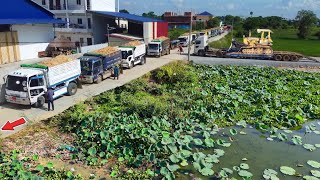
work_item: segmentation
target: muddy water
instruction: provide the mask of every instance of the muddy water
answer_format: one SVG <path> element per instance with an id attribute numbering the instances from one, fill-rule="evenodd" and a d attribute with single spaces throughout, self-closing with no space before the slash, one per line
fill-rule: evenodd
<path id="1" fill-rule="evenodd" d="M 254 175 L 252 179 L 264 179 L 262 177 L 264 169 L 270 168 L 276 170 L 278 173 L 278 177 L 282 180 L 287 180 L 302 179 L 302 177 L 284 176 L 279 170 L 280 166 L 288 166 L 294 168 L 299 174 L 306 175 L 311 175 L 309 171 L 314 169 L 307 164 L 307 160 L 314 160 L 320 162 L 320 148 L 312 152 L 305 149 L 299 145 L 292 145 L 291 138 L 294 135 L 298 135 L 302 137 L 302 144 L 320 144 L 320 136 L 312 132 L 312 133 L 305 134 L 305 129 L 304 127 L 300 130 L 287 134 L 288 140 L 284 142 L 278 140 L 274 137 L 274 141 L 268 141 L 265 137 L 270 135 L 266 133 L 265 134 L 253 128 L 248 128 L 242 129 L 238 127 L 233 127 L 238 130 L 238 135 L 232 136 L 234 139 L 231 146 L 227 148 L 222 148 L 216 145 L 215 148 L 219 148 L 225 150 L 225 155 L 219 158 L 220 163 L 214 165 L 213 170 L 218 173 L 223 168 L 227 168 L 231 169 L 235 166 L 239 166 L 243 162 L 248 164 L 250 167 L 249 171 Z M 229 129 L 223 129 L 213 138 L 218 138 L 228 140 L 230 136 Z M 202 179 L 216 179 L 212 177 L 205 177 L 200 174 L 190 166 L 188 168 L 193 175 Z M 213 149 L 206 149 L 202 152 L 206 154 L 213 154 Z M 319 121 L 311 122 L 316 125 L 318 131 L 320 128 Z M 241 179 L 234 170 L 233 177 L 239 179 Z M 240 135 L 239 131 L 244 131 L 248 135 Z M 242 161 L 243 158 L 247 158 L 249 161 Z M 302 167 L 297 167 L 298 163 L 304 166 Z M 278 130 L 279 133 L 284 131 Z"/>

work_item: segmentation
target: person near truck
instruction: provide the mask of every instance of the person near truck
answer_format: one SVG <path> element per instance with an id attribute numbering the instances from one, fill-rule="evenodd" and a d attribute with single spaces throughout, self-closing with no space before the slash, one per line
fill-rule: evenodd
<path id="1" fill-rule="evenodd" d="M 116 77 L 118 81 L 119 78 L 119 75 L 120 71 L 118 65 L 116 65 L 113 70 L 114 70 L 114 80 Z"/>
<path id="2" fill-rule="evenodd" d="M 54 105 L 53 100 L 54 102 L 53 95 L 54 97 L 54 92 L 53 88 L 49 88 L 47 92 L 47 96 L 48 106 L 48 110 L 49 112 L 51 108 L 50 108 L 52 105 L 52 111 L 54 111 Z"/>

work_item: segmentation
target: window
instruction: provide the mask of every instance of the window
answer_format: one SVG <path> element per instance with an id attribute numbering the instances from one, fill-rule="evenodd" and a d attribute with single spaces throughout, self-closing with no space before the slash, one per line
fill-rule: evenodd
<path id="1" fill-rule="evenodd" d="M 78 24 L 82 24 L 82 19 L 80 18 L 78 18 Z"/>
<path id="2" fill-rule="evenodd" d="M 88 46 L 92 45 L 92 38 L 87 38 L 87 44 Z"/>
<path id="3" fill-rule="evenodd" d="M 42 77 L 33 77 L 30 82 L 30 87 L 44 86 L 44 81 Z"/>
<path id="4" fill-rule="evenodd" d="M 86 19 L 88 20 L 88 28 L 91 29 L 91 18 Z"/>
<path id="5" fill-rule="evenodd" d="M 77 0 L 77 5 L 81 5 L 81 0 Z"/>
<path id="6" fill-rule="evenodd" d="M 42 5 L 46 5 L 46 0 L 42 0 Z"/>
<path id="7" fill-rule="evenodd" d="M 84 41 L 84 39 L 82 38 L 80 38 L 80 42 L 81 46 L 83 45 Z"/>

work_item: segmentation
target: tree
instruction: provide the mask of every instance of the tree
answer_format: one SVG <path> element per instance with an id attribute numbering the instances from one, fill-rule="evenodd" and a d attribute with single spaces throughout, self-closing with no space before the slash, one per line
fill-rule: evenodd
<path id="1" fill-rule="evenodd" d="M 251 10 L 250 14 L 252 18 L 253 15 L 253 12 Z"/>
<path id="2" fill-rule="evenodd" d="M 125 9 L 120 9 L 122 10 L 118 10 L 120 11 L 118 12 L 125 13 L 129 14 L 129 11 Z"/>
<path id="3" fill-rule="evenodd" d="M 156 19 L 162 19 L 162 16 L 160 16 L 156 15 L 153 11 L 151 11 L 147 13 L 143 13 L 142 16 Z"/>
<path id="4" fill-rule="evenodd" d="M 300 11 L 299 11 L 295 19 L 296 19 L 298 30 L 298 34 L 297 34 L 299 38 L 305 39 L 311 34 L 311 30 L 313 26 L 317 23 L 317 17 L 314 13 L 313 11 L 307 10 L 302 10 Z"/>
<path id="5" fill-rule="evenodd" d="M 217 18 L 214 18 L 210 19 L 207 23 L 207 28 L 211 28 L 218 27 L 220 24 L 220 20 Z"/>

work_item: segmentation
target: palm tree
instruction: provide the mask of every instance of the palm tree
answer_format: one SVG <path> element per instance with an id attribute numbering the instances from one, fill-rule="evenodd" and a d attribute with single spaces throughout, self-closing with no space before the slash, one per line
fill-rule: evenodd
<path id="1" fill-rule="evenodd" d="M 250 13 L 251 17 L 252 17 L 253 13 L 252 10 Z"/>

